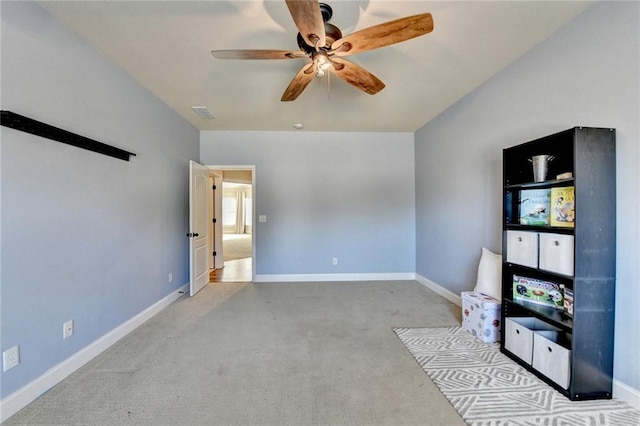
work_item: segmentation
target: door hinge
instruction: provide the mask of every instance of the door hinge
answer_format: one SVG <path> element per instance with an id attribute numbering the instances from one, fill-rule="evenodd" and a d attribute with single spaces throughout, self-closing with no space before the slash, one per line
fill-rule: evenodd
<path id="1" fill-rule="evenodd" d="M 212 221 L 213 223 L 217 223 L 217 219 L 215 218 L 213 218 Z"/>
<path id="2" fill-rule="evenodd" d="M 216 185 L 213 185 L 212 188 L 212 190 L 216 190 L 217 189 Z"/>
<path id="3" fill-rule="evenodd" d="M 214 255 L 212 256 L 217 256 L 217 252 L 215 251 L 214 250 L 212 254 Z"/>

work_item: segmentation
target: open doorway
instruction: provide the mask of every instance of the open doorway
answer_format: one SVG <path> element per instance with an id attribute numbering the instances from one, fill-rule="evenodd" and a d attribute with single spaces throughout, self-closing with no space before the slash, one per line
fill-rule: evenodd
<path id="1" fill-rule="evenodd" d="M 215 228 L 213 241 L 214 247 L 211 267 L 210 282 L 251 282 L 254 274 L 254 198 L 254 168 L 224 167 L 215 167 L 212 172 L 216 182 L 214 186 L 214 203 L 212 223 Z"/>

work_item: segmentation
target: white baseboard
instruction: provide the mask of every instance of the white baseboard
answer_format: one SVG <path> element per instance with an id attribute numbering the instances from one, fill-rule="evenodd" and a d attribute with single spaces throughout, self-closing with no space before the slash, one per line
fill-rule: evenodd
<path id="1" fill-rule="evenodd" d="M 351 273 L 347 274 L 260 274 L 255 276 L 254 282 L 320 282 L 343 281 L 392 281 L 415 280 L 416 276 L 415 273 Z"/>
<path id="2" fill-rule="evenodd" d="M 443 297 L 455 304 L 459 306 L 462 304 L 460 296 L 454 293 L 430 280 L 416 273 L 415 279 L 421 284 Z"/>
<path id="3" fill-rule="evenodd" d="M 624 401 L 634 408 L 640 411 L 640 390 L 631 387 L 623 383 L 616 379 L 614 379 L 612 393 L 614 398 L 619 400 Z"/>
<path id="4" fill-rule="evenodd" d="M 5 421 L 47 391 L 135 329 L 179 298 L 188 290 L 188 283 L 181 287 L 124 323 L 117 327 L 55 366 L 31 382 L 0 401 L 0 423 Z"/>

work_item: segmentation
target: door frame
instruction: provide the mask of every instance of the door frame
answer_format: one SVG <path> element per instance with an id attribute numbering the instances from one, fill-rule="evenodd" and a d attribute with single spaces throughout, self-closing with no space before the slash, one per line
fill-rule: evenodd
<path id="1" fill-rule="evenodd" d="M 252 263 L 251 281 L 255 283 L 256 273 L 256 251 L 257 231 L 256 224 L 257 220 L 256 203 L 256 165 L 206 165 L 205 167 L 209 168 L 213 172 L 229 170 L 250 170 L 252 179 L 251 186 L 252 184 Z M 216 224 L 217 225 L 216 232 L 220 232 L 222 236 L 222 218 L 219 218 Z"/>
<path id="2" fill-rule="evenodd" d="M 222 247 L 222 237 L 221 228 L 217 224 L 210 220 L 209 224 L 210 228 L 209 243 L 210 244 L 209 269 L 213 270 L 222 268 L 224 265 L 223 257 L 224 255 Z M 215 171 L 210 169 L 209 178 L 210 187 L 213 195 L 211 198 L 209 219 L 222 220 L 222 175 L 221 171 Z M 212 255 L 214 250 L 216 251 L 216 256 Z"/>

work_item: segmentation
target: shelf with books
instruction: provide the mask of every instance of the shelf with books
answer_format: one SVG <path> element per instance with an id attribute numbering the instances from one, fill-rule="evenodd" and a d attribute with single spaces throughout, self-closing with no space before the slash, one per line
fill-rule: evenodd
<path id="1" fill-rule="evenodd" d="M 575 228 L 575 192 L 574 179 L 558 181 L 553 186 L 525 186 L 519 185 L 506 188 L 504 194 L 504 224 L 509 225 L 517 224 L 529 226 L 559 228 Z"/>
<path id="2" fill-rule="evenodd" d="M 503 352 L 523 365 L 572 400 L 611 398 L 615 301 L 615 129 L 577 127 L 503 150 L 503 212 L 502 321 L 504 325 L 501 346 Z M 531 339 L 523 346 L 536 353 L 535 345 L 543 340 L 545 345 L 559 344 L 564 358 L 554 358 L 551 350 L 542 352 L 550 357 L 542 364 L 532 361 L 517 350 L 524 335 Z M 545 365 L 563 365 L 562 380 L 545 371 Z M 547 159 L 546 174 L 535 168 L 535 160 L 541 157 Z"/>

